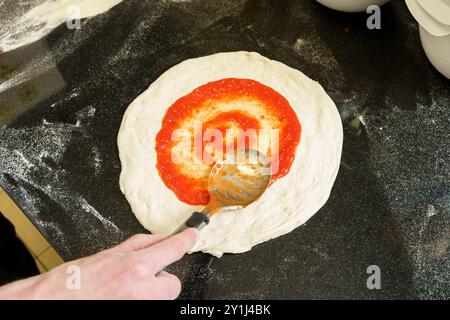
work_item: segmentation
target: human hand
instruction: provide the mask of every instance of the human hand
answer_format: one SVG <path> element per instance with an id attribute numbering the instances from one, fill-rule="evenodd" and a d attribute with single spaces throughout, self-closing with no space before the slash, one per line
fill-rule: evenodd
<path id="1" fill-rule="evenodd" d="M 0 299 L 151 299 L 176 299 L 181 292 L 181 283 L 177 277 L 162 270 L 170 264 L 180 259 L 190 249 L 194 246 L 197 239 L 197 231 L 191 228 L 171 237 L 160 235 L 136 235 L 117 246 L 89 257 L 66 263 L 47 273 L 31 278 L 13 283 L 0 288 Z M 69 277 L 77 276 L 71 274 L 70 270 L 79 270 L 79 288 L 74 288 L 69 285 Z"/>

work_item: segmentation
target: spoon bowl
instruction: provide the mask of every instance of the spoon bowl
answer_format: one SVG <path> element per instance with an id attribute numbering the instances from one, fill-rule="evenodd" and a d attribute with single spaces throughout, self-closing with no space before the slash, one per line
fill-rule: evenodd
<path id="1" fill-rule="evenodd" d="M 208 183 L 208 192 L 210 196 L 210 200 L 208 204 L 202 212 L 194 212 L 192 216 L 174 233 L 178 233 L 187 228 L 195 228 L 200 230 L 209 223 L 209 218 L 214 214 L 218 212 L 242 209 L 255 201 L 265 192 L 269 185 L 272 177 L 271 166 L 270 160 L 265 155 L 254 149 L 238 149 L 226 154 L 223 160 L 216 162 L 211 171 Z"/>
<path id="2" fill-rule="evenodd" d="M 210 197 L 210 201 L 208 205 L 203 211 L 211 215 L 217 211 L 221 210 L 240 209 L 252 203 L 260 197 L 268 187 L 272 178 L 270 162 L 266 156 L 258 151 L 251 149 L 239 149 L 230 153 L 226 154 L 225 159 L 216 163 L 213 167 L 209 178 L 208 189 Z"/>

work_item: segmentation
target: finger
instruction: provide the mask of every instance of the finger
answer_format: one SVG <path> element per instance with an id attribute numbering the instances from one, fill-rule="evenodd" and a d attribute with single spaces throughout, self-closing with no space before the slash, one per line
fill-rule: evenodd
<path id="1" fill-rule="evenodd" d="M 163 299 L 168 299 L 172 300 L 177 298 L 181 292 L 181 282 L 178 277 L 172 274 L 166 272 L 162 270 L 156 277 L 156 281 L 157 289 Z"/>
<path id="2" fill-rule="evenodd" d="M 140 234 L 136 234 L 124 242 L 113 248 L 112 249 L 113 251 L 122 252 L 138 251 L 146 248 L 168 238 L 168 235 L 160 235 Z"/>
<path id="3" fill-rule="evenodd" d="M 178 260 L 190 249 L 194 246 L 197 240 L 197 229 L 189 228 L 180 233 L 168 238 L 140 251 L 141 257 L 145 260 L 152 261 L 152 265 L 153 271 L 157 272 L 163 269 L 168 265 Z"/>

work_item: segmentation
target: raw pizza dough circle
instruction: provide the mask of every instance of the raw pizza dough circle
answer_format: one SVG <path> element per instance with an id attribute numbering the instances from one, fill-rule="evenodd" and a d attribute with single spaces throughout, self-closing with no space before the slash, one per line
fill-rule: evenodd
<path id="1" fill-rule="evenodd" d="M 226 78 L 241 78 L 252 79 L 270 87 L 285 97 L 295 112 L 302 126 L 302 136 L 296 151 L 295 159 L 288 174 L 274 183 L 256 202 L 241 210 L 215 214 L 211 219 L 210 224 L 200 232 L 198 242 L 191 252 L 202 251 L 219 257 L 224 253 L 241 253 L 249 250 L 255 245 L 288 233 L 304 223 L 322 207 L 328 199 L 339 168 L 343 141 L 343 132 L 341 120 L 335 105 L 320 85 L 297 70 L 252 52 L 228 52 L 184 61 L 167 71 L 130 105 L 124 116 L 118 137 L 119 152 L 122 165 L 120 180 L 120 186 L 137 218 L 144 227 L 155 234 L 169 234 L 182 224 L 195 211 L 201 210 L 203 207 L 190 206 L 178 200 L 175 194 L 165 186 L 156 169 L 155 139 L 167 110 L 174 102 L 204 84 Z"/>

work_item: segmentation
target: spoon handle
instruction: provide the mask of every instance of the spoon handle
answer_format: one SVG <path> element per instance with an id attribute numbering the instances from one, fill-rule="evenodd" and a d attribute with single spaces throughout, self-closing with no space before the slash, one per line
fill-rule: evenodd
<path id="1" fill-rule="evenodd" d="M 208 216 L 200 212 L 194 212 L 188 220 L 173 233 L 173 234 L 177 234 L 188 228 L 195 228 L 200 231 L 202 229 L 208 224 L 210 220 Z"/>

